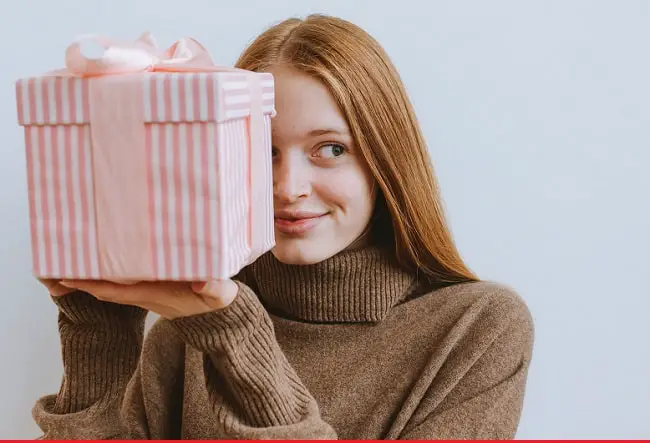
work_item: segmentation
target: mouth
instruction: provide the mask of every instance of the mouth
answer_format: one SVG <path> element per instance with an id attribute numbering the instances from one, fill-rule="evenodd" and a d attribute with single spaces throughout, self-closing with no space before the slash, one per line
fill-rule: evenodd
<path id="1" fill-rule="evenodd" d="M 328 214 L 327 212 L 323 213 L 307 212 L 298 212 L 281 211 L 276 212 L 274 220 L 276 229 L 283 234 L 292 236 L 303 235 L 305 234 L 317 226 Z"/>

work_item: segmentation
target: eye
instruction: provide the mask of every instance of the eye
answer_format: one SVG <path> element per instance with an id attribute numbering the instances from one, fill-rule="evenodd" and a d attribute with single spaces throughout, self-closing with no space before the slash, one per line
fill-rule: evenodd
<path id="1" fill-rule="evenodd" d="M 343 146 L 336 144 L 327 144 L 320 147 L 317 152 L 317 156 L 329 159 L 339 157 L 344 154 L 345 154 L 346 150 Z"/>

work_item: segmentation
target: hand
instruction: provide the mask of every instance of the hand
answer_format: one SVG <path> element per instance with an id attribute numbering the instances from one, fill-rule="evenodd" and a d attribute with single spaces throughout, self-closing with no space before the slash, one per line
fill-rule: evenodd
<path id="1" fill-rule="evenodd" d="M 171 282 L 143 282 L 123 284 L 105 281 L 87 280 L 64 280 L 59 283 L 64 287 L 76 289 L 87 292 L 102 301 L 135 306 L 155 313 L 167 319 L 190 316 L 222 309 L 229 305 L 236 297 L 238 290 L 237 284 L 229 279 L 199 283 Z"/>
<path id="2" fill-rule="evenodd" d="M 60 297 L 67 294 L 75 291 L 75 289 L 71 288 L 61 285 L 60 280 L 50 279 L 46 279 L 38 278 L 39 282 L 44 285 L 47 289 L 50 295 L 54 297 Z"/>

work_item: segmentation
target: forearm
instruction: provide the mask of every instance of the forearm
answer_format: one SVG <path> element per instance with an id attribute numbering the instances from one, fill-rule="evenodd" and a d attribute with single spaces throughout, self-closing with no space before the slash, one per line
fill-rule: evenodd
<path id="1" fill-rule="evenodd" d="M 178 319 L 173 322 L 186 342 L 209 357 L 213 371 L 206 371 L 208 378 L 207 382 L 216 416 L 222 422 L 228 435 L 249 439 L 264 438 L 322 438 L 335 439 L 336 435 L 330 426 L 321 419 L 317 404 L 287 360 L 275 338 L 272 321 L 254 293 L 245 285 L 239 284 L 240 290 L 234 302 L 225 309 L 202 315 Z"/>
<path id="2" fill-rule="evenodd" d="M 84 292 L 77 292 L 54 298 L 59 310 L 59 327 L 63 364 L 63 377 L 58 393 L 40 398 L 33 410 L 34 419 L 45 433 L 46 438 L 59 438 L 64 435 L 75 438 L 71 432 L 76 428 L 83 436 L 96 435 L 96 431 L 106 423 L 110 433 L 118 429 L 114 422 L 120 403 L 127 385 L 135 372 L 142 347 L 146 312 L 136 308 L 101 302 Z"/>

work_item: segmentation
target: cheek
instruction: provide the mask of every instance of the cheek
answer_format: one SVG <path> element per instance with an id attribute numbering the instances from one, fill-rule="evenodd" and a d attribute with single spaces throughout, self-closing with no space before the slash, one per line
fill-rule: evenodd
<path id="1" fill-rule="evenodd" d="M 372 210 L 373 203 L 372 190 L 372 179 L 369 175 L 356 168 L 348 168 L 335 171 L 328 171 L 322 174 L 313 186 L 319 197 L 326 205 L 340 210 L 346 213 L 350 213 L 353 209 L 355 213 L 363 214 Z"/>

